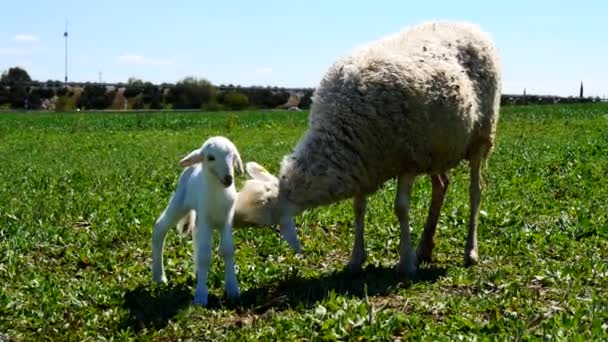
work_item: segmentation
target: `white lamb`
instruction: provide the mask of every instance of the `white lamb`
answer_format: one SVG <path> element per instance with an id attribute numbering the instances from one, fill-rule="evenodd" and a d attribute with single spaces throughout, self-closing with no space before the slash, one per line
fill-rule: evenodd
<path id="1" fill-rule="evenodd" d="M 211 137 L 198 149 L 191 152 L 178 163 L 186 168 L 180 176 L 176 190 L 166 208 L 155 223 L 152 238 L 152 249 L 153 255 L 152 266 L 153 280 L 157 282 L 166 282 L 163 261 L 163 253 L 165 238 L 170 227 L 179 224 L 196 225 L 192 228 L 194 256 L 197 274 L 197 282 L 194 299 L 194 303 L 206 306 L 208 297 L 207 276 L 211 258 L 212 233 L 214 228 L 220 230 L 221 241 L 220 252 L 225 264 L 225 284 L 226 294 L 229 300 L 237 299 L 240 295 L 235 270 L 232 234 L 234 210 L 237 196 L 234 183 L 234 166 L 243 174 L 243 166 L 238 150 L 232 142 L 224 137 Z"/>
<path id="2" fill-rule="evenodd" d="M 481 196 L 480 170 L 494 146 L 501 91 L 501 73 L 498 53 L 489 36 L 474 25 L 465 23 L 435 22 L 422 24 L 372 43 L 357 50 L 333 64 L 315 91 L 309 119 L 309 128 L 291 155 L 284 158 L 278 179 L 258 165 L 248 165 L 253 177 L 267 185 L 268 191 L 259 186 L 244 187 L 239 194 L 240 210 L 239 217 L 246 221 L 280 224 L 284 236 L 295 236 L 293 217 L 305 210 L 353 197 L 355 224 L 355 239 L 349 267 L 359 270 L 366 257 L 363 235 L 367 198 L 388 180 L 396 178 L 398 183 L 394 209 L 400 225 L 400 259 L 397 270 L 410 275 L 415 274 L 417 261 L 431 261 L 436 225 L 448 185 L 448 171 L 467 159 L 470 166 L 470 210 L 468 236 L 464 256 L 465 265 L 474 265 L 478 261 L 477 221 Z M 416 256 L 411 245 L 409 222 L 410 193 L 416 177 L 427 174 L 432 179 L 432 199 L 424 231 Z M 260 193 L 267 193 L 270 198 L 263 201 L 256 200 Z"/>

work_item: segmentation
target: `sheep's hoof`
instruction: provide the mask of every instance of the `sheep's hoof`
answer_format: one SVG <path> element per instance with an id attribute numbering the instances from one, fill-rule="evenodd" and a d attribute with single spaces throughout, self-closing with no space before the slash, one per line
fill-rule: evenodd
<path id="1" fill-rule="evenodd" d="M 238 288 L 234 289 L 226 290 L 226 297 L 229 302 L 235 302 L 239 300 L 240 298 L 240 292 Z"/>
<path id="2" fill-rule="evenodd" d="M 196 305 L 198 305 L 206 307 L 208 303 L 208 291 L 205 289 L 196 289 L 195 292 L 193 303 Z"/>
<path id="3" fill-rule="evenodd" d="M 349 272 L 354 274 L 358 274 L 362 272 L 362 262 L 356 261 L 353 262 L 352 260 L 346 265 L 345 269 Z"/>
<path id="4" fill-rule="evenodd" d="M 476 250 L 469 250 L 471 251 L 466 251 L 464 257 L 464 265 L 465 267 L 469 267 L 477 264 L 478 262 L 478 255 Z"/>
<path id="5" fill-rule="evenodd" d="M 396 270 L 398 275 L 413 280 L 416 278 L 417 268 L 415 265 L 408 263 L 399 263 Z"/>
<path id="6" fill-rule="evenodd" d="M 364 253 L 355 253 L 355 256 L 351 257 L 351 258 L 346 266 L 347 270 L 352 273 L 357 274 L 362 272 L 362 266 L 366 259 L 366 254 Z"/>
<path id="7" fill-rule="evenodd" d="M 199 305 L 205 307 L 206 307 L 208 303 L 208 299 L 207 296 L 197 295 L 195 295 L 193 302 L 195 305 Z"/>
<path id="8" fill-rule="evenodd" d="M 424 249 L 419 248 L 416 253 L 417 261 L 419 265 L 423 263 L 431 263 L 432 261 L 432 250 L 424 248 Z"/>

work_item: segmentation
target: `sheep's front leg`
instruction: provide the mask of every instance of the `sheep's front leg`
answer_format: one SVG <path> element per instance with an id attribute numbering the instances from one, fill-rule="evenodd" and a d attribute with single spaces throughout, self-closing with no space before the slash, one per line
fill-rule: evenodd
<path id="1" fill-rule="evenodd" d="M 212 249 L 211 247 L 212 239 L 212 228 L 205 217 L 198 217 L 197 219 L 195 239 L 196 248 L 195 249 L 196 253 L 197 275 L 197 283 L 195 291 L 194 302 L 196 304 L 206 306 L 208 302 L 208 292 L 207 283 L 208 271 L 210 266 Z"/>
<path id="2" fill-rule="evenodd" d="M 449 179 L 447 173 L 430 175 L 432 186 L 432 198 L 425 227 L 417 250 L 417 257 L 418 263 L 427 262 L 432 262 L 432 252 L 435 246 L 435 240 L 434 238 L 439 217 L 441 209 L 442 208 L 449 183 Z"/>
<path id="3" fill-rule="evenodd" d="M 363 264 L 366 258 L 366 254 L 364 240 L 364 223 L 366 210 L 367 198 L 364 196 L 358 195 L 353 198 L 353 205 L 355 220 L 355 232 L 353 249 L 351 254 L 351 258 L 347 266 L 350 271 L 356 272 L 360 272 Z"/>
<path id="4" fill-rule="evenodd" d="M 152 267 L 153 281 L 158 283 L 167 281 L 165 274 L 164 268 L 163 253 L 166 236 L 170 227 L 175 225 L 177 222 L 186 212 L 177 198 L 179 196 L 173 196 L 168 205 L 164 211 L 157 220 L 154 226 L 152 236 Z"/>
<path id="5" fill-rule="evenodd" d="M 416 272 L 416 257 L 411 242 L 409 219 L 410 200 L 411 192 L 415 179 L 415 175 L 406 174 L 399 177 L 398 182 L 397 193 L 394 208 L 395 212 L 400 224 L 401 235 L 400 238 L 400 260 L 397 269 L 399 273 L 402 273 L 410 277 L 414 276 Z"/>
<path id="6" fill-rule="evenodd" d="M 227 298 L 232 301 L 238 299 L 240 293 L 237 279 L 235 271 L 234 244 L 232 234 L 232 223 L 226 223 L 221 232 L 221 240 L 220 251 L 224 262 L 225 270 L 224 268 L 225 278 L 225 286 Z"/>
<path id="7" fill-rule="evenodd" d="M 478 222 L 479 207 L 481 199 L 481 158 L 472 158 L 470 162 L 470 211 L 469 228 L 464 257 L 464 265 L 468 267 L 472 265 L 477 264 L 478 260 L 477 228 Z"/>

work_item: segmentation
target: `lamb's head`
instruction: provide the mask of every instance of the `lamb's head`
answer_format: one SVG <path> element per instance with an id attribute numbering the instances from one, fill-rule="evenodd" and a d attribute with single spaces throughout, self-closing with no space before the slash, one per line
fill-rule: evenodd
<path id="1" fill-rule="evenodd" d="M 301 247 L 298 240 L 292 213 L 292 209 L 287 200 L 280 196 L 279 185 L 279 180 L 275 176 L 268 172 L 265 168 L 254 162 L 250 162 L 246 164 L 247 172 L 251 178 L 246 181 L 241 190 L 239 190 L 235 211 L 235 223 L 263 226 L 279 225 L 282 237 L 296 253 L 301 253 Z"/>
<path id="2" fill-rule="evenodd" d="M 186 167 L 198 163 L 203 163 L 205 170 L 209 172 L 214 176 L 226 187 L 230 187 L 233 183 L 235 178 L 234 173 L 235 168 L 241 173 L 243 173 L 243 166 L 240 155 L 235 145 L 228 139 L 217 135 L 206 140 L 200 148 L 191 152 L 178 163 L 182 167 Z"/>

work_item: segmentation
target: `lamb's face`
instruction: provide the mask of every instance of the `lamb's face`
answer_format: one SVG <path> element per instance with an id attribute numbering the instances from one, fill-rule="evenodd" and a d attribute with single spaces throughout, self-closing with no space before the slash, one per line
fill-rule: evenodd
<path id="1" fill-rule="evenodd" d="M 256 163 L 251 162 L 246 165 L 247 172 L 253 179 L 247 180 L 242 189 L 239 191 L 235 210 L 235 222 L 259 226 L 269 226 L 278 224 L 283 238 L 297 253 L 301 253 L 301 248 L 297 236 L 293 219 L 289 212 L 289 208 L 285 204 L 279 197 L 279 182 L 277 178 L 262 167 Z"/>
<path id="2" fill-rule="evenodd" d="M 190 154 L 180 161 L 180 166 L 185 167 L 200 162 L 204 164 L 205 170 L 215 177 L 226 187 L 233 185 L 234 179 L 234 168 L 236 168 L 243 174 L 243 168 L 241 159 L 238 150 L 231 141 L 223 137 L 213 137 L 204 142 L 201 148 L 193 151 Z"/>

